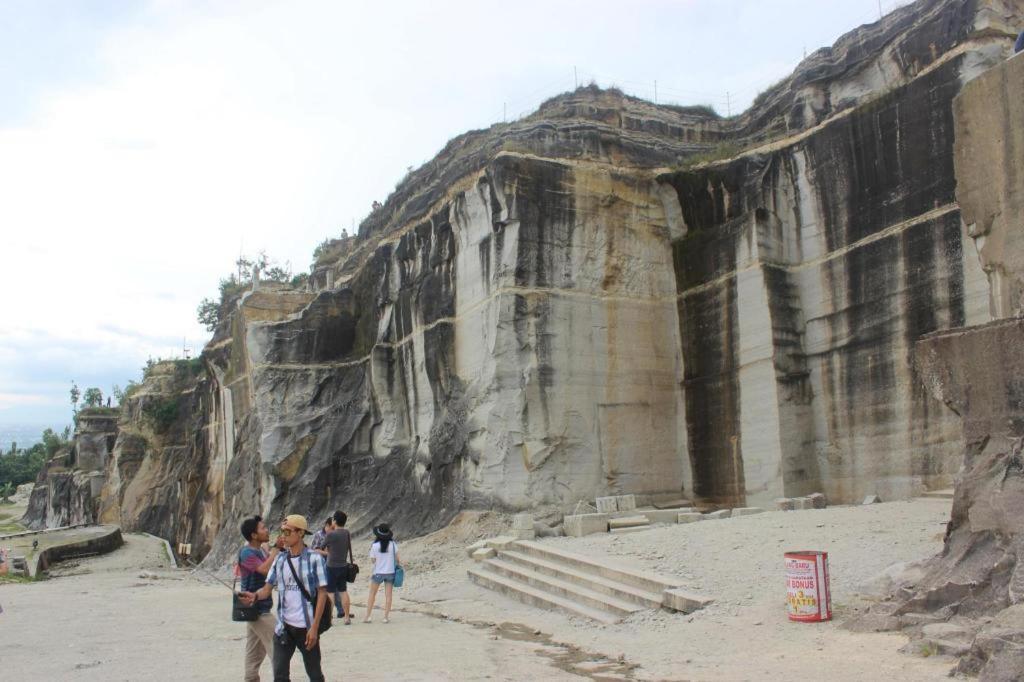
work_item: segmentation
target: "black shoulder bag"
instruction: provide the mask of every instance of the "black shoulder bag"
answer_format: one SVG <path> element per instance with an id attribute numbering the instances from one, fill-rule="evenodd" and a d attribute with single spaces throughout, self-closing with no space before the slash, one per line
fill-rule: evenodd
<path id="1" fill-rule="evenodd" d="M 237 575 L 232 584 L 232 620 L 238 622 L 244 622 L 255 621 L 259 619 L 259 613 L 257 603 L 255 599 L 251 605 L 245 605 L 242 601 L 240 595 L 234 590 L 238 580 Z M 240 560 L 240 551 L 238 558 Z"/>
<path id="2" fill-rule="evenodd" d="M 303 582 L 299 577 L 291 560 L 291 556 L 286 556 L 285 561 L 288 565 L 295 580 L 301 591 L 307 600 L 312 604 L 314 617 L 316 610 L 316 602 L 310 595 Z M 326 604 L 318 626 L 318 634 L 322 635 L 332 627 L 332 610 L 330 604 Z"/>
<path id="3" fill-rule="evenodd" d="M 349 549 L 350 561 L 347 565 L 347 569 L 346 582 L 350 583 L 354 583 L 360 570 L 358 564 L 354 562 L 354 559 L 351 534 L 349 541 L 350 545 Z"/>

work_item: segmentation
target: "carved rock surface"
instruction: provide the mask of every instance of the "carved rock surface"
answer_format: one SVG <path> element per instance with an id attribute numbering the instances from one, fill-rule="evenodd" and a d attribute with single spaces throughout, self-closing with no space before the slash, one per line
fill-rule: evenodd
<path id="1" fill-rule="evenodd" d="M 988 319 L 987 278 L 965 247 L 954 191 L 952 101 L 964 82 L 1004 57 L 1007 25 L 1021 19 L 1019 7 L 995 1 L 920 0 L 817 51 L 741 116 L 724 119 L 703 108 L 662 106 L 589 87 L 551 99 L 526 119 L 464 134 L 404 180 L 354 237 L 325 245 L 305 291 L 264 283 L 232 300 L 202 357 L 202 371 L 181 381 L 167 367 L 151 373 L 124 412 L 99 505 L 102 518 L 193 545 L 193 553 L 220 562 L 237 546 L 239 519 L 258 511 L 273 520 L 288 511 L 319 518 L 343 507 L 354 533 L 388 520 L 400 535 L 437 528 L 465 507 L 527 509 L 549 504 L 570 512 L 580 500 L 632 494 L 641 505 L 662 495 L 726 507 L 768 506 L 774 499 L 824 492 L 831 503 L 849 503 L 877 491 L 889 500 L 948 485 L 960 459 L 960 421 L 927 395 L 909 358 L 920 334 Z M 156 430 L 150 413 L 172 401 L 177 414 Z M 693 154 L 724 158 L 744 147 L 743 154 L 694 166 Z"/>

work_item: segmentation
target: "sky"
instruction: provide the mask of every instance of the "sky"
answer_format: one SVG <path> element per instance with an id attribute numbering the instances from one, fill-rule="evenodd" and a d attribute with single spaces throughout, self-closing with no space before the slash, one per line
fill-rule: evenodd
<path id="1" fill-rule="evenodd" d="M 196 305 L 212 296 L 240 253 L 266 255 L 297 273 L 307 271 L 315 245 L 358 224 L 375 200 L 383 201 L 408 168 L 427 162 L 454 135 L 528 113 L 546 98 L 590 81 L 654 99 L 681 104 L 711 104 L 722 114 L 742 112 L 758 92 L 791 72 L 803 56 L 904 2 L 893 0 L 557 0 L 505 2 L 191 2 L 173 0 L 0 0 L 0 254 L 3 258 L 0 318 L 0 424 L 63 425 L 70 421 L 69 386 L 110 388 L 139 378 L 146 359 L 197 353 L 210 335 L 196 320 Z"/>

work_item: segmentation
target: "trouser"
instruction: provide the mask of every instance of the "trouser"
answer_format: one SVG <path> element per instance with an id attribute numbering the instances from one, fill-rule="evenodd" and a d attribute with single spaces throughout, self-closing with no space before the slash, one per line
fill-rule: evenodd
<path id="1" fill-rule="evenodd" d="M 259 670 L 265 656 L 272 656 L 274 633 L 276 618 L 272 613 L 260 614 L 258 620 L 247 622 L 247 634 L 245 652 L 245 665 L 244 678 L 245 682 L 260 682 Z"/>
<path id="2" fill-rule="evenodd" d="M 307 628 L 298 628 L 285 624 L 283 634 L 274 636 L 273 657 L 274 682 L 290 682 L 290 663 L 297 647 L 302 657 L 307 676 L 311 682 L 325 682 L 321 667 L 321 653 L 319 640 L 314 648 L 307 650 L 305 644 Z"/>

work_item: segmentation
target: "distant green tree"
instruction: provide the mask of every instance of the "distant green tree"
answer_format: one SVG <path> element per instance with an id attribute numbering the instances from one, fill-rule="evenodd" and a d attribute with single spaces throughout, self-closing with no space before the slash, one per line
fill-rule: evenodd
<path id="1" fill-rule="evenodd" d="M 85 407 L 100 407 L 102 404 L 103 396 L 101 390 L 95 387 L 91 387 L 86 389 L 83 395 L 82 402 Z"/>
<path id="2" fill-rule="evenodd" d="M 73 408 L 73 412 L 76 413 L 77 412 L 77 408 L 81 393 L 73 379 L 70 391 L 70 397 Z"/>
<path id="3" fill-rule="evenodd" d="M 204 298 L 200 303 L 197 309 L 197 319 L 207 330 L 211 332 L 215 331 L 220 321 L 220 315 L 221 305 L 209 298 Z"/>
<path id="4" fill-rule="evenodd" d="M 15 488 L 19 485 L 30 482 L 34 482 L 40 471 L 46 463 L 50 459 L 62 448 L 67 446 L 69 442 L 70 429 L 66 428 L 62 434 L 58 434 L 51 429 L 44 430 L 41 441 L 26 449 L 20 449 L 13 443 L 8 453 L 0 453 L 0 488 L 6 485 L 10 485 Z"/>
<path id="5" fill-rule="evenodd" d="M 10 497 L 16 490 L 15 486 L 8 482 L 0 486 L 0 500 L 4 503 L 10 503 Z"/>

